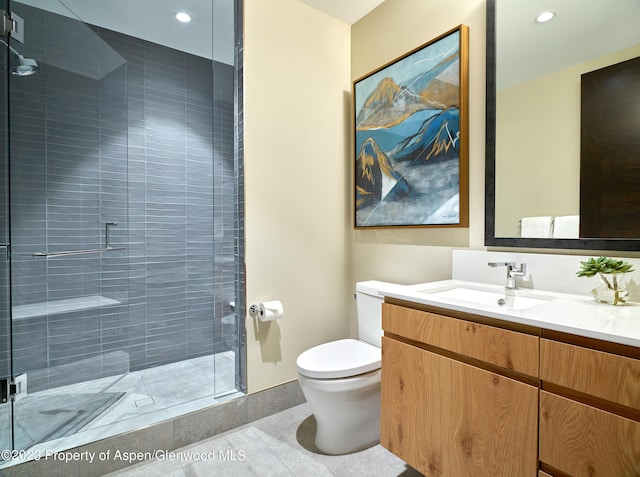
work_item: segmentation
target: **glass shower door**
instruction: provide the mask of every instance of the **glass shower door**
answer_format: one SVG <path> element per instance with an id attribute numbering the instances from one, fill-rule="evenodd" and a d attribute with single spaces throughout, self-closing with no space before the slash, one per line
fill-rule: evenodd
<path id="1" fill-rule="evenodd" d="M 128 278 L 127 115 L 126 62 L 90 28 L 59 3 L 54 12 L 11 1 L 11 12 L 24 20 L 24 42 L 10 38 L 8 86 L 9 165 L 8 170 L 10 245 L 12 375 L 22 386 L 13 403 L 13 449 L 24 449 L 41 442 L 62 438 L 89 427 L 99 416 L 118 404 L 123 394 L 108 390 L 130 370 L 128 334 L 131 330 L 128 309 L 129 282 Z"/>
<path id="2" fill-rule="evenodd" d="M 11 403 L 8 397 L 9 390 L 8 388 L 11 375 L 10 349 L 11 339 L 10 312 L 9 263 L 7 253 L 7 247 L 9 242 L 8 229 L 8 215 L 7 176 L 6 172 L 8 155 L 7 150 L 8 144 L 6 131 L 7 125 L 7 77 L 9 49 L 5 37 L 0 48 L 0 107 L 0 451 L 12 449 L 12 428 L 11 424 L 12 410 Z M 7 11 L 7 0 L 0 0 L 0 10 Z M 0 464 L 3 459 L 0 455 Z"/>
<path id="3" fill-rule="evenodd" d="M 11 258 L 6 260 L 7 280 L 4 286 L 0 269 L 0 294 L 6 290 L 6 319 L 0 318 L 0 372 L 6 354 L 8 374 L 27 384 L 10 405 L 0 407 L 0 417 L 14 410 L 14 418 L 0 423 L 0 440 L 8 436 L 9 448 L 23 449 L 44 441 L 38 448 L 56 450 L 68 447 L 67 435 L 75 432 L 72 445 L 99 439 L 229 399 L 244 391 L 244 336 L 240 316 L 244 316 L 243 219 L 241 156 L 235 152 L 237 116 L 241 114 L 241 72 L 234 63 L 234 44 L 225 55 L 196 54 L 173 43 L 166 45 L 118 31 L 113 25 L 85 25 L 56 2 L 12 1 L 10 10 L 24 19 L 24 43 L 11 39 L 3 91 L 9 95 L 10 169 L 6 182 L 11 205 L 5 224 L 11 227 Z M 228 32 L 230 24 L 240 25 L 239 0 L 209 0 L 199 3 L 213 6 L 219 25 L 210 32 Z M 106 5 L 82 0 L 61 0 L 97 24 L 103 16 L 90 9 Z M 21 67 L 22 76 L 9 74 L 9 66 Z M 130 3 L 120 16 L 130 20 L 132 13 Z"/>

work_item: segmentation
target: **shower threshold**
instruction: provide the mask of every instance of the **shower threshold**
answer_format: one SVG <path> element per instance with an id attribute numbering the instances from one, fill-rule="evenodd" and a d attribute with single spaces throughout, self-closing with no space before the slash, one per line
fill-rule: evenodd
<path id="1" fill-rule="evenodd" d="M 31 394 L 30 398 L 36 397 L 52 401 L 66 399 L 70 396 L 87 396 L 93 393 L 99 396 L 94 404 L 78 416 L 77 421 L 65 420 L 64 428 L 47 432 L 49 440 L 38 443 L 28 448 L 55 452 L 64 450 L 150 425 L 241 396 L 235 388 L 235 355 L 233 351 L 218 353 L 128 373 L 119 379 L 105 390 L 105 383 L 114 382 L 114 378 L 105 378 L 56 388 Z M 24 446 L 32 436 L 19 434 L 27 429 L 34 430 L 34 423 L 24 422 L 16 424 L 16 439 L 18 443 L 22 440 Z M 34 411 L 30 419 L 42 419 L 42 415 Z"/>

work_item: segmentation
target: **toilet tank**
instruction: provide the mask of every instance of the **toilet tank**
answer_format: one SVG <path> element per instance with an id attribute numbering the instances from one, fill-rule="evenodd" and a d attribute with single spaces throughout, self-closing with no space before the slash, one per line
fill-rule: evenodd
<path id="1" fill-rule="evenodd" d="M 379 294 L 380 289 L 398 285 L 390 283 L 378 281 L 367 281 L 356 283 L 356 301 L 359 339 L 379 347 L 381 346 L 382 326 L 381 318 L 382 316 L 382 309 L 381 307 L 384 297 Z"/>

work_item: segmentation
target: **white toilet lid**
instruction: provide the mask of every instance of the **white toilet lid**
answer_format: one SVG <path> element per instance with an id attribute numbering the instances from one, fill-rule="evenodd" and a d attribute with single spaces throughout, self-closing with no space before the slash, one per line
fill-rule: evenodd
<path id="1" fill-rule="evenodd" d="M 297 362 L 298 373 L 308 377 L 324 379 L 341 378 L 354 376 L 379 369 L 381 365 L 381 349 L 370 344 L 353 339 L 343 339 L 319 345 L 308 350 L 299 355 Z"/>

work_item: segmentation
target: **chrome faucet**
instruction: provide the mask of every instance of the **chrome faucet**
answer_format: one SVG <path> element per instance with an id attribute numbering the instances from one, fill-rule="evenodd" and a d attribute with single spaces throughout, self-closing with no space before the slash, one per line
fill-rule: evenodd
<path id="1" fill-rule="evenodd" d="M 491 267 L 507 266 L 506 284 L 504 288 L 513 290 L 517 288 L 516 281 L 516 276 L 524 276 L 526 273 L 526 263 L 522 263 L 518 265 L 514 262 L 490 262 L 487 264 Z"/>

